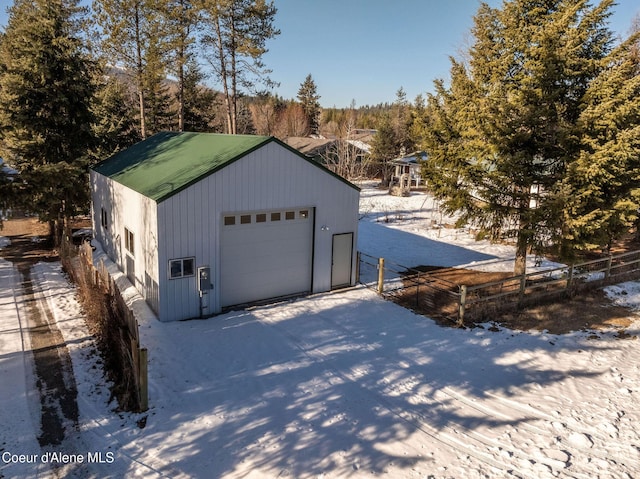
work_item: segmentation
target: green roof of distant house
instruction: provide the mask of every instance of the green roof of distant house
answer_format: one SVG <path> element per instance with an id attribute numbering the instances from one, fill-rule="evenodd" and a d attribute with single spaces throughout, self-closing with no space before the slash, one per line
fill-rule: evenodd
<path id="1" fill-rule="evenodd" d="M 172 132 L 162 132 L 136 144 L 97 164 L 93 170 L 158 202 L 166 199 L 220 169 L 241 158 L 269 142 L 274 141 L 344 182 L 357 189 L 354 185 L 318 164 L 303 154 L 273 137 L 246 135 L 231 135 L 207 133 Z"/>

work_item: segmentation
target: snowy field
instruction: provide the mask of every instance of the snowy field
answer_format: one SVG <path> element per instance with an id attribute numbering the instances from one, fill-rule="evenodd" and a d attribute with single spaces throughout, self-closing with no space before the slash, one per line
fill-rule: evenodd
<path id="1" fill-rule="evenodd" d="M 360 287 L 226 314 L 202 321 L 159 323 L 147 312 L 139 310 L 141 341 L 149 350 L 150 410 L 143 414 L 115 413 L 100 371 L 100 362 L 83 322 L 82 313 L 57 263 L 38 264 L 34 272 L 70 350 L 77 384 L 81 426 L 76 437 L 60 445 L 60 452 L 83 454 L 101 451 L 111 462 L 65 466 L 57 471 L 59 477 L 276 478 L 350 478 L 369 477 L 412 478 L 631 478 L 640 476 L 640 349 L 638 345 L 639 317 L 627 331 L 632 339 L 615 339 L 615 330 L 554 335 L 543 332 L 490 331 L 487 327 L 465 330 L 443 328 Z M 443 223 L 427 197 L 393 198 L 366 186 L 362 193 L 359 249 L 408 266 L 421 264 L 460 265 L 495 269 L 512 267 L 513 248 L 474 242 L 466 231 L 431 228 L 432 217 Z M 11 461 L 12 455 L 39 453 L 34 415 L 29 354 L 22 354 L 19 314 L 22 309 L 19 294 L 13 295 L 17 275 L 10 264 L 0 259 L 0 402 L 3 426 L 0 430 L 0 452 L 10 461 L 0 462 L 0 478 L 53 477 L 48 463 L 22 464 Z M 640 283 L 631 282 L 607 288 L 614 301 L 640 310 Z"/>

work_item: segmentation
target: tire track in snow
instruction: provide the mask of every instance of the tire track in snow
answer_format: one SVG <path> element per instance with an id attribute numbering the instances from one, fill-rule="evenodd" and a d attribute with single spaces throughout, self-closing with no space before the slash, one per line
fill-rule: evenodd
<path id="1" fill-rule="evenodd" d="M 444 432 L 428 422 L 426 416 L 417 414 L 412 414 L 405 411 L 404 405 L 398 404 L 393 399 L 363 385 L 357 374 L 345 372 L 332 365 L 332 361 L 329 356 L 279 325 L 276 321 L 271 320 L 266 317 L 260 317 L 259 320 L 264 324 L 273 328 L 306 356 L 318 363 L 326 364 L 334 375 L 346 382 L 354 384 L 362 391 L 392 414 L 433 439 L 443 445 L 453 449 L 460 454 L 470 456 L 487 465 L 515 477 L 524 479 L 530 477 L 531 470 L 524 471 L 516 465 L 507 463 L 499 457 L 487 453 L 480 448 L 469 445 L 469 443 L 487 445 L 468 434 L 461 435 L 451 426 L 441 427 L 451 432 Z M 326 318 L 319 316 L 326 322 L 347 334 L 347 336 L 353 336 L 352 332 Z M 368 352 L 374 352 L 370 346 L 360 344 L 355 348 Z M 458 425 L 460 429 L 471 432 L 464 426 Z M 588 476 L 574 476 L 581 478 L 589 479 Z"/>
<path id="2" fill-rule="evenodd" d="M 569 425 L 567 421 L 549 414 L 529 404 L 525 405 L 488 391 L 484 393 L 501 404 L 501 411 L 472 400 L 449 387 L 445 387 L 441 391 L 460 403 L 464 403 L 469 407 L 487 415 L 506 420 L 516 420 L 524 414 L 528 414 L 527 421 L 523 421 L 517 426 L 526 430 L 530 433 L 542 438 L 549 437 L 550 431 L 536 426 L 531 422 L 539 421 L 549 423 L 557 431 L 562 428 L 561 445 L 570 452 L 572 457 L 580 457 L 575 451 L 588 454 L 589 458 L 596 458 L 613 465 L 625 465 L 632 471 L 640 470 L 640 461 L 627 456 L 620 458 L 612 457 L 612 451 L 607 448 L 614 438 L 610 436 L 605 436 L 598 430 L 593 427 L 585 427 L 579 428 Z M 594 448 L 595 443 L 594 439 L 599 441 L 607 450 L 603 451 Z"/>
<path id="3" fill-rule="evenodd" d="M 22 286 L 26 296 L 25 301 L 28 311 L 29 333 L 37 378 L 37 384 L 40 391 L 42 412 L 42 434 L 38 439 L 42 447 L 60 445 L 65 438 L 78 425 L 77 391 L 69 352 L 47 304 L 43 299 L 41 287 L 32 276 L 31 270 L 20 268 L 23 277 Z"/>
<path id="4" fill-rule="evenodd" d="M 511 439 L 511 433 L 505 428 L 504 433 L 508 436 L 507 440 L 494 436 L 490 437 L 455 421 L 439 427 L 451 434 L 444 438 L 439 429 L 431 425 L 432 421 L 429 415 L 406 412 L 405 404 L 390 403 L 384 393 L 370 389 L 361 384 L 361 378 L 367 375 L 367 368 L 355 368 L 345 372 L 332 366 L 332 371 L 344 380 L 355 383 L 393 414 L 414 425 L 418 422 L 430 428 L 428 432 L 421 427 L 417 427 L 442 443 L 474 457 L 492 466 L 516 476 L 529 477 L 533 474 L 540 478 L 543 473 L 555 476 L 561 473 L 562 477 L 592 479 L 592 475 L 570 469 L 573 458 L 580 457 L 574 452 L 590 450 L 591 456 L 615 466 L 620 464 L 612 460 L 604 453 L 593 453 L 586 444 L 590 437 L 597 437 L 597 433 L 592 435 L 588 432 L 574 428 L 569 428 L 563 424 L 574 436 L 568 435 L 561 444 L 562 449 L 553 444 L 545 447 L 544 443 L 554 439 L 554 431 L 536 426 L 530 422 L 538 421 L 560 423 L 559 419 L 531 406 L 525 406 L 489 392 L 495 400 L 514 404 L 518 413 L 513 417 L 485 407 L 480 409 L 475 402 L 461 395 L 456 395 L 451 388 L 440 388 L 435 392 L 443 394 L 456 404 L 461 412 L 472 410 L 479 412 L 485 417 L 491 417 L 512 421 L 519 421 L 519 425 L 513 427 L 516 434 L 519 426 L 523 426 L 535 436 L 527 449 L 515 445 Z M 299 337 L 278 326 L 278 322 L 261 316 L 262 321 L 273 326 L 283 335 L 292 341 L 304 354 L 313 359 L 321 359 L 331 362 L 330 358 L 317 349 L 319 345 L 310 345 Z M 321 320 L 339 333 L 333 336 L 334 341 L 361 336 L 362 331 L 347 327 L 331 318 L 314 311 L 314 317 Z M 410 355 L 398 353 L 398 361 L 409 365 L 401 367 L 405 370 L 421 367 Z M 437 403 L 445 408 L 444 413 L 456 410 L 443 397 L 439 399 L 434 396 L 424 407 Z M 369 345 L 354 341 L 355 347 L 352 351 L 360 350 L 366 353 L 374 353 L 376 349 Z M 396 383 L 395 388 L 412 389 L 411 378 L 403 384 Z M 505 462 L 505 458 L 519 461 L 522 466 Z M 631 462 L 622 458 L 623 464 L 627 465 Z M 468 447 L 477 447 L 477 454 Z M 537 441 L 535 437 L 539 437 L 543 441 Z M 569 455 L 566 450 L 572 451 Z"/>
<path id="5" fill-rule="evenodd" d="M 587 427 L 577 428 L 569 426 L 567 422 L 529 405 L 526 406 L 490 392 L 484 393 L 508 408 L 519 412 L 513 416 L 504 415 L 485 406 L 485 410 L 478 409 L 475 403 L 467 398 L 463 401 L 463 395 L 449 394 L 454 390 L 446 387 L 436 391 L 448 396 L 453 401 L 464 404 L 486 416 L 495 417 L 513 421 L 517 420 L 530 432 L 543 440 L 537 441 L 531 450 L 518 449 L 514 445 L 509 434 L 509 444 L 502 443 L 498 437 L 488 438 L 479 433 L 456 422 L 457 428 L 465 430 L 479 441 L 504 453 L 519 458 L 524 461 L 534 462 L 546 465 L 554 472 L 561 473 L 566 477 L 583 477 L 589 479 L 593 476 L 574 471 L 568 470 L 572 463 L 572 459 L 581 457 L 573 452 L 569 458 L 561 449 L 554 447 L 539 447 L 541 443 L 547 442 L 556 432 L 534 426 L 531 421 L 545 421 L 552 424 L 557 431 L 559 425 L 565 430 L 562 444 L 563 448 L 572 451 L 589 452 L 590 456 L 615 466 L 623 465 L 629 467 L 631 471 L 640 470 L 640 462 L 636 461 L 624 454 L 619 458 L 612 458 L 608 446 L 614 438 L 610 437 L 604 437 L 599 430 Z M 361 331 L 351 329 L 337 322 L 332 318 L 320 314 L 315 315 L 334 328 L 351 337 L 357 336 Z M 420 367 L 411 356 L 399 352 L 397 357 L 414 368 Z M 600 439 L 607 449 L 604 453 L 592 448 L 593 442 L 591 438 Z M 373 352 L 373 348 L 366 345 L 359 345 L 359 349 Z M 445 403 L 434 398 L 442 406 L 451 408 Z M 466 408 L 462 407 L 461 412 Z"/>
<path id="6" fill-rule="evenodd" d="M 593 448 L 594 443 L 592 438 L 600 440 L 606 447 L 611 443 L 612 437 L 604 437 L 599 430 L 588 427 L 580 428 L 572 427 L 558 418 L 530 405 L 524 405 L 490 392 L 484 392 L 494 400 L 500 402 L 503 410 L 517 411 L 514 415 L 505 414 L 485 405 L 481 405 L 448 387 L 443 387 L 434 392 L 433 399 L 426 398 L 425 407 L 433 406 L 434 402 L 442 406 L 444 412 L 453 412 L 457 410 L 462 413 L 471 409 L 480 413 L 484 416 L 512 422 L 517 421 L 518 425 L 514 427 L 515 433 L 521 427 L 542 440 L 534 442 L 527 450 L 515 446 L 508 431 L 504 430 L 509 438 L 506 443 L 500 437 L 488 437 L 455 421 L 454 431 L 458 433 L 457 429 L 465 430 L 467 435 L 493 449 L 498 449 L 499 453 L 525 461 L 542 464 L 550 468 L 553 474 L 561 474 L 565 477 L 592 479 L 592 475 L 570 470 L 574 458 L 583 458 L 577 451 L 583 455 L 588 452 L 588 461 L 594 458 L 605 462 L 610 466 L 626 466 L 631 471 L 640 470 L 640 462 L 631 458 L 626 454 L 612 458 L 610 450 L 602 451 Z M 545 447 L 540 445 L 554 436 L 560 426 L 563 430 L 562 442 Z M 336 328 L 352 336 L 356 333 L 328 318 L 323 317 L 324 322 L 332 324 Z M 399 353 L 398 358 L 416 369 L 420 367 L 410 355 Z M 538 427 L 531 423 L 540 421 L 552 424 L 555 431 Z M 435 398 L 438 393 L 447 397 Z M 457 408 L 452 403 L 464 405 Z"/>
<path id="7" fill-rule="evenodd" d="M 145 477 L 172 478 L 186 478 L 187 476 L 174 468 L 165 460 L 133 443 L 124 446 L 114 434 L 112 429 L 104 424 L 104 411 L 96 408 L 95 403 L 85 397 L 78 395 L 77 402 L 83 406 L 84 414 L 84 421 L 80 421 L 77 427 L 81 435 L 75 441 L 85 442 L 82 436 L 91 436 L 93 440 L 87 437 L 87 442 L 99 444 L 102 449 L 107 449 L 116 452 L 129 460 L 131 465 L 138 466 L 134 472 L 127 471 L 128 467 L 109 464 L 105 471 L 97 471 L 103 474 L 107 472 L 110 477 L 131 475 L 136 476 L 141 474 Z M 55 269 L 47 267 L 47 278 L 51 275 L 55 275 L 54 284 L 65 284 L 66 290 L 53 292 L 49 289 L 38 286 L 40 294 L 49 306 L 48 310 L 53 312 L 50 317 L 53 323 L 60 321 L 64 323 L 68 318 L 59 316 L 59 311 L 67 311 L 70 302 L 76 299 L 69 300 L 67 295 L 76 295 L 75 286 L 67 281 L 60 272 L 60 266 L 57 262 Z M 95 375 L 91 367 L 97 367 L 102 370 L 103 365 L 89 364 L 82 361 L 72 365 L 76 367 L 84 367 L 88 368 L 84 375 L 89 376 Z M 90 338 L 93 350 L 98 351 L 95 340 L 88 331 L 83 316 L 82 323 L 83 332 L 81 336 Z M 37 279 L 36 284 L 40 285 L 45 284 L 41 267 L 40 271 L 32 270 L 32 275 Z M 65 341 L 70 339 L 65 336 L 65 328 L 61 328 L 60 332 Z M 141 460 L 142 455 L 152 459 L 153 465 L 148 459 Z M 85 444 L 84 449 L 89 450 Z"/>

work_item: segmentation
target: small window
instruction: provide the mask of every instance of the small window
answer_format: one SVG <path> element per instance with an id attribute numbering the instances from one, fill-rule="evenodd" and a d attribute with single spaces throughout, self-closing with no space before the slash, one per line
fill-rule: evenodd
<path id="1" fill-rule="evenodd" d="M 125 227 L 125 249 L 130 252 L 133 257 L 134 254 L 134 233 L 129 230 Z"/>
<path id="2" fill-rule="evenodd" d="M 103 208 L 101 208 L 101 223 L 102 227 L 106 230 L 108 229 L 108 218 L 107 211 Z"/>
<path id="3" fill-rule="evenodd" d="M 236 220 L 235 216 L 225 216 L 224 219 L 224 224 L 225 226 L 234 225 Z"/>
<path id="4" fill-rule="evenodd" d="M 273 214 L 272 212 L 270 216 L 271 220 L 272 221 L 280 221 L 281 217 L 281 213 L 279 212 L 274 212 Z"/>
<path id="5" fill-rule="evenodd" d="M 192 276 L 194 275 L 194 258 L 180 258 L 182 259 L 169 260 L 169 267 L 170 279 L 175 279 Z"/>
<path id="6" fill-rule="evenodd" d="M 309 211 L 307 210 L 300 210 L 299 213 L 299 218 L 304 219 L 308 219 L 309 217 Z"/>
<path id="7" fill-rule="evenodd" d="M 256 223 L 262 223 L 266 222 L 267 216 L 266 214 L 257 214 L 256 217 Z"/>
<path id="8" fill-rule="evenodd" d="M 285 214 L 285 219 L 288 220 L 294 220 L 295 218 L 295 212 L 293 211 L 287 211 Z"/>
<path id="9" fill-rule="evenodd" d="M 170 263 L 170 278 L 173 278 L 171 279 L 182 277 L 182 260 L 171 260 Z"/>
<path id="10" fill-rule="evenodd" d="M 251 222 L 251 215 L 241 215 L 240 218 L 240 223 L 243 224 L 250 224 Z"/>
<path id="11" fill-rule="evenodd" d="M 183 259 L 183 276 L 193 276 L 195 272 L 194 267 L 194 259 L 192 258 L 186 258 L 188 259 Z"/>

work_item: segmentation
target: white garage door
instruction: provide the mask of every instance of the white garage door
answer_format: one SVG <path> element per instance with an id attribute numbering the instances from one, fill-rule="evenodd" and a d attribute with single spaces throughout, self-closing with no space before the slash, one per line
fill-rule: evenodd
<path id="1" fill-rule="evenodd" d="M 313 208 L 298 208 L 284 210 L 223 215 L 221 230 L 221 257 L 220 302 L 223 307 L 288 295 L 311 291 L 312 269 L 313 222 Z"/>

